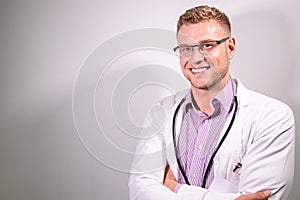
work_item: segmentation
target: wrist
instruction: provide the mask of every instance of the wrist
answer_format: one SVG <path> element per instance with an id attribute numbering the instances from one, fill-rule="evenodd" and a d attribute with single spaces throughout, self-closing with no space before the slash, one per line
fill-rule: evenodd
<path id="1" fill-rule="evenodd" d="M 174 192 L 177 193 L 178 193 L 179 190 L 182 185 L 181 183 L 177 183 L 174 189 Z"/>

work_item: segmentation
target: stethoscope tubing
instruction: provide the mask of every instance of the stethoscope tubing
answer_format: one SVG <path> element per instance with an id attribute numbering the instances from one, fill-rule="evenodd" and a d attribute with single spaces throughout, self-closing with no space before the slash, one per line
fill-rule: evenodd
<path id="1" fill-rule="evenodd" d="M 203 188 L 205 188 L 208 176 L 212 168 L 214 158 L 220 148 L 225 140 L 228 134 L 231 129 L 235 119 L 238 107 L 238 103 L 236 95 L 234 95 L 234 101 L 235 107 L 233 115 L 229 125 L 225 133 L 221 139 L 219 143 L 213 153 L 206 168 L 205 172 L 201 186 Z M 176 158 L 179 169 L 181 173 L 182 174 L 186 184 L 190 185 L 188 178 L 182 166 L 178 155 L 178 151 L 176 143 L 176 134 L 175 129 L 176 117 L 179 110 L 182 104 L 184 103 L 185 99 L 184 97 L 180 102 L 175 110 L 173 117 L 172 131 L 173 137 L 173 142 L 175 153 Z"/>

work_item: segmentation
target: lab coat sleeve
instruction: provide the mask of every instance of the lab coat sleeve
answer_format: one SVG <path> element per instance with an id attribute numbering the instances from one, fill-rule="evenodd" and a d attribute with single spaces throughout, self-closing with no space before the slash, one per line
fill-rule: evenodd
<path id="1" fill-rule="evenodd" d="M 177 193 L 180 198 L 186 200 L 219 200 L 217 199 L 224 200 L 232 200 L 240 196 L 240 193 L 225 193 L 213 191 L 210 191 L 206 189 L 201 188 L 201 187 L 187 185 L 185 184 L 183 185 L 182 185 Z"/>
<path id="2" fill-rule="evenodd" d="M 272 191 L 272 195 L 269 200 L 283 200 L 287 199 L 292 186 L 294 174 L 295 140 L 295 135 L 294 118 L 291 109 L 284 104 L 276 101 L 269 104 L 264 110 L 257 122 L 253 123 L 252 129 L 253 134 L 249 139 L 245 156 L 243 162 L 240 178 L 239 190 L 244 193 L 252 193 L 261 190 L 265 190 L 267 189 Z"/>
<path id="3" fill-rule="evenodd" d="M 136 153 L 132 164 L 131 171 L 129 179 L 129 194 L 131 200 L 148 200 L 167 199 L 171 199 L 178 200 L 180 199 L 176 194 L 166 187 L 163 184 L 165 168 L 167 164 L 166 158 L 165 147 L 165 143 L 162 135 L 165 118 L 164 111 L 160 106 L 154 106 L 149 113 L 140 136 L 136 149 Z"/>

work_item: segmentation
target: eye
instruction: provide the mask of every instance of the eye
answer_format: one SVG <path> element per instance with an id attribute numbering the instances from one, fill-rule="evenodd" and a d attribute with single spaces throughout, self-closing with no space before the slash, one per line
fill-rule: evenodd
<path id="1" fill-rule="evenodd" d="M 212 42 L 209 42 L 201 44 L 201 46 L 204 50 L 208 50 L 214 47 L 216 45 Z"/>
<path id="2" fill-rule="evenodd" d="M 182 53 L 186 53 L 192 51 L 192 47 L 188 46 L 183 46 L 179 48 L 179 51 Z"/>

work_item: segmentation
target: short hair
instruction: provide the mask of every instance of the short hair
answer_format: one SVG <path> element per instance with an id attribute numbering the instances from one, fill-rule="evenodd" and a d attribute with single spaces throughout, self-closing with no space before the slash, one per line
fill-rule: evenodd
<path id="1" fill-rule="evenodd" d="M 202 5 L 186 10 L 185 13 L 180 16 L 177 25 L 177 34 L 179 31 L 183 24 L 184 25 L 195 24 L 201 22 L 216 21 L 222 25 L 224 25 L 228 30 L 230 34 L 231 32 L 231 25 L 229 19 L 225 13 L 221 11 L 217 8 L 208 6 L 209 5 Z"/>

